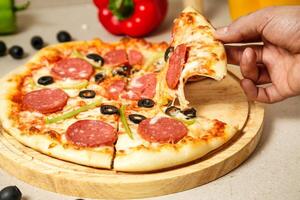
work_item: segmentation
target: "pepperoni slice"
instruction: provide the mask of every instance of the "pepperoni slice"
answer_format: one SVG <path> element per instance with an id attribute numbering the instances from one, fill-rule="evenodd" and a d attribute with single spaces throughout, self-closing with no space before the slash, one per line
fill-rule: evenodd
<path id="1" fill-rule="evenodd" d="M 182 70 L 186 60 L 186 57 L 187 47 L 183 44 L 176 46 L 174 53 L 171 56 L 169 62 L 169 67 L 167 71 L 166 79 L 168 87 L 172 89 L 175 89 L 177 86 L 180 76 Z"/>
<path id="2" fill-rule="evenodd" d="M 26 94 L 25 95 L 22 102 L 22 107 L 24 110 L 37 111 L 43 113 L 43 114 L 52 113 L 62 110 L 65 105 L 66 105 L 68 98 L 68 96 L 63 90 L 59 89 L 40 89 L 42 90 L 38 90 L 30 92 Z"/>
<path id="3" fill-rule="evenodd" d="M 156 89 L 157 80 L 156 75 L 155 73 L 151 73 L 140 77 L 134 78 L 130 83 L 128 89 L 129 87 L 129 91 L 125 94 L 122 97 L 126 99 L 137 100 L 144 98 L 148 98 L 152 99 L 155 95 Z"/>
<path id="4" fill-rule="evenodd" d="M 67 58 L 69 59 L 64 59 L 60 61 L 52 68 L 52 72 L 55 76 L 55 77 L 59 78 L 82 79 L 86 79 L 88 80 L 92 75 L 94 71 L 94 70 L 91 64 L 90 64 L 86 61 L 82 59 L 76 58 Z"/>
<path id="5" fill-rule="evenodd" d="M 143 60 L 144 60 L 143 54 L 136 50 L 130 50 L 128 56 L 129 64 L 132 65 L 141 65 L 143 64 Z"/>
<path id="6" fill-rule="evenodd" d="M 115 65 L 119 65 L 124 64 L 128 62 L 127 55 L 126 51 L 124 50 L 114 50 L 107 52 L 104 56 L 105 63 L 108 64 Z"/>
<path id="7" fill-rule="evenodd" d="M 116 129 L 109 124 L 98 120 L 81 120 L 74 123 L 70 126 L 68 128 L 66 132 L 66 138 L 70 141 L 78 146 L 85 147 L 97 147 L 105 145 L 111 145 L 116 141 L 117 137 L 117 133 Z"/>
<path id="8" fill-rule="evenodd" d="M 126 86 L 126 82 L 122 80 L 115 80 L 107 89 L 108 98 L 110 99 L 117 100 L 118 100 L 119 96 L 124 90 Z"/>
<path id="9" fill-rule="evenodd" d="M 146 140 L 151 142 L 168 143 L 175 143 L 182 139 L 183 137 L 187 135 L 188 130 L 185 125 L 181 122 L 175 119 L 164 117 L 159 118 L 155 117 L 150 119 L 146 119 L 141 122 L 138 127 L 138 133 Z"/>

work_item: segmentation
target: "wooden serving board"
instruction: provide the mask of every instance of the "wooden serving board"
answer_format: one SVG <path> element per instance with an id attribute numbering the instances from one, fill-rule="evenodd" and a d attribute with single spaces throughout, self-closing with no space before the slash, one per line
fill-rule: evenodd
<path id="1" fill-rule="evenodd" d="M 253 152 L 261 136 L 264 112 L 263 107 L 258 104 L 248 102 L 239 84 L 238 79 L 233 73 L 229 73 L 227 77 L 222 81 L 218 82 L 208 79 L 188 84 L 186 88 L 187 99 L 190 99 L 192 105 L 197 108 L 199 114 L 211 118 L 216 118 L 231 124 L 239 126 L 241 130 L 236 136 L 225 145 L 200 159 L 184 165 L 161 171 L 149 173 L 126 173 L 92 168 L 78 165 L 49 157 L 22 145 L 12 137 L 6 133 L 0 134 L 0 167 L 22 180 L 28 183 L 41 188 L 59 193 L 80 197 L 99 198 L 122 199 L 147 197 L 163 195 L 181 191 L 196 187 L 214 180 L 222 176 L 238 166 Z"/>

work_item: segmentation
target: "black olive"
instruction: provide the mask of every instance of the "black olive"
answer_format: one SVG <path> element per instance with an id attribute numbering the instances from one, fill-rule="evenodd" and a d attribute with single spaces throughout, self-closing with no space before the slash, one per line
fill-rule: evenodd
<path id="1" fill-rule="evenodd" d="M 20 190 L 15 186 L 8 186 L 4 188 L 0 191 L 0 200 L 21 200 L 22 196 L 22 194 Z"/>
<path id="2" fill-rule="evenodd" d="M 144 107 L 149 108 L 153 107 L 155 103 L 152 99 L 140 99 L 138 102 L 138 106 L 140 107 Z"/>
<path id="3" fill-rule="evenodd" d="M 174 116 L 178 113 L 180 112 L 180 108 L 173 106 L 169 106 L 171 107 L 168 107 L 165 111 L 166 114 L 170 116 Z"/>
<path id="4" fill-rule="evenodd" d="M 64 31 L 61 31 L 57 33 L 57 40 L 60 42 L 68 42 L 72 40 L 71 36 L 68 32 Z"/>
<path id="5" fill-rule="evenodd" d="M 13 58 L 17 59 L 21 59 L 23 57 L 24 53 L 23 48 L 19 46 L 15 45 L 13 46 L 9 49 L 9 53 Z"/>
<path id="6" fill-rule="evenodd" d="M 114 73 L 120 75 L 120 76 L 124 76 L 126 77 L 130 75 L 131 73 L 131 71 L 132 67 L 128 65 L 125 65 L 117 69 L 116 70 Z"/>
<path id="7" fill-rule="evenodd" d="M 7 48 L 6 44 L 2 41 L 0 41 L 0 56 L 4 56 L 6 54 Z"/>
<path id="8" fill-rule="evenodd" d="M 187 119 L 194 118 L 196 117 L 196 111 L 197 113 L 196 109 L 192 108 L 189 108 L 182 111 L 182 113 L 186 116 L 189 118 Z"/>
<path id="9" fill-rule="evenodd" d="M 98 83 L 102 82 L 105 78 L 105 76 L 101 73 L 97 73 L 94 78 L 95 78 L 95 82 Z"/>
<path id="10" fill-rule="evenodd" d="M 43 76 L 39 78 L 37 82 L 39 83 L 37 84 L 44 85 L 48 85 L 54 83 L 54 80 L 52 76 Z"/>
<path id="11" fill-rule="evenodd" d="M 31 43 L 32 47 L 37 50 L 40 50 L 42 47 L 43 49 L 44 43 L 43 39 L 39 36 L 34 36 L 33 38 L 32 36 Z"/>
<path id="12" fill-rule="evenodd" d="M 114 106 L 110 105 L 101 105 L 100 110 L 102 114 L 110 115 L 114 114 L 118 114 L 119 112 L 118 108 Z"/>
<path id="13" fill-rule="evenodd" d="M 101 67 L 104 63 L 104 60 L 101 56 L 97 54 L 92 53 L 85 56 L 88 57 L 86 58 L 93 60 L 95 62 L 100 64 Z"/>
<path id="14" fill-rule="evenodd" d="M 136 114 L 130 114 L 129 117 L 130 121 L 131 121 L 136 124 L 138 124 L 142 121 L 146 119 L 146 117 L 142 115 Z"/>
<path id="15" fill-rule="evenodd" d="M 96 95 L 95 91 L 91 90 L 83 90 L 79 92 L 79 97 L 84 98 L 94 98 Z"/>
<path id="16" fill-rule="evenodd" d="M 168 47 L 165 52 L 164 57 L 165 62 L 167 62 L 168 58 L 169 60 L 170 54 L 174 51 L 174 47 Z"/>

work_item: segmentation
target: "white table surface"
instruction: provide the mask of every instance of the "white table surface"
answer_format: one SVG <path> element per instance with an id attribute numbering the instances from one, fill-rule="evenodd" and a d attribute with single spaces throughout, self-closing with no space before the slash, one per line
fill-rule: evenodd
<path id="1" fill-rule="evenodd" d="M 300 96 L 275 104 L 266 106 L 265 124 L 262 138 L 256 150 L 249 159 L 236 169 L 223 177 L 205 185 L 184 192 L 148 199 L 155 200 L 185 200 L 189 199 L 214 200 L 238 200 L 242 199 L 251 200 L 300 200 Z M 1 76 L 25 62 L 35 51 L 29 46 L 30 38 L 34 35 L 41 35 L 47 43 L 51 44 L 56 42 L 56 33 L 60 30 L 66 30 L 70 32 L 75 39 L 81 40 L 99 37 L 107 41 L 113 41 L 120 38 L 111 35 L 104 30 L 98 23 L 96 16 L 96 8 L 87 0 L 54 0 L 50 1 L 36 0 L 32 0 L 32 5 L 30 9 L 18 14 L 19 19 L 20 31 L 16 34 L 8 36 L 0 36 L 0 39 L 6 42 L 8 46 L 16 44 L 23 46 L 28 54 L 27 58 L 17 61 L 8 56 L 0 58 L 0 74 Z M 76 197 L 70 197 L 46 191 L 32 186 L 19 180 L 0 169 L 0 189 L 9 185 L 17 185 L 25 196 L 24 200 L 67 200 L 76 199 Z M 215 26 L 222 26 L 230 23 L 227 4 L 225 0 L 207 0 L 205 6 L 205 14 Z M 170 0 L 170 6 L 168 16 L 164 23 L 148 40 L 154 41 L 169 40 L 171 23 L 174 17 L 177 16 L 182 8 L 181 1 L 177 0 Z M 88 29 L 82 29 L 84 25 Z"/>

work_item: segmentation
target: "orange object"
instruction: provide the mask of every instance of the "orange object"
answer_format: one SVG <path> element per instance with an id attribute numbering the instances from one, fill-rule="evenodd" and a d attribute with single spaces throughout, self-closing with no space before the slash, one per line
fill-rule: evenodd
<path id="1" fill-rule="evenodd" d="M 270 6 L 290 5 L 300 5 L 300 0 L 228 0 L 231 17 L 233 20 L 236 19 L 241 16 L 245 15 L 262 8 Z"/>

